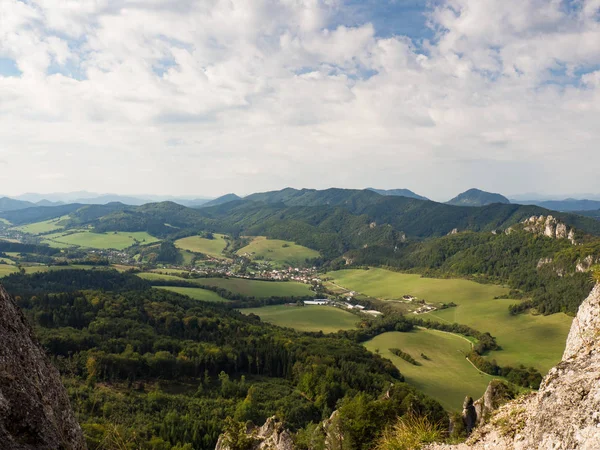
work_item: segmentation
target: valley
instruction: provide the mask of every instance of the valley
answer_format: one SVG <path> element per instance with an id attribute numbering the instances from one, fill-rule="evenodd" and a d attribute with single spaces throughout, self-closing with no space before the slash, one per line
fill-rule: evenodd
<path id="1" fill-rule="evenodd" d="M 545 372 L 560 360 L 564 347 L 564 343 L 573 319 L 565 314 L 559 313 L 548 316 L 528 314 L 510 315 L 508 307 L 516 301 L 504 298 L 508 293 L 508 288 L 487 284 L 482 284 L 467 280 L 426 278 L 416 274 L 405 274 L 374 268 L 367 270 L 343 270 L 326 274 L 336 285 L 383 300 L 404 311 L 420 308 L 420 304 L 412 305 L 402 298 L 405 295 L 415 296 L 417 300 L 423 300 L 435 307 L 453 302 L 456 306 L 420 314 L 422 318 L 450 323 L 464 324 L 484 332 L 488 332 L 495 336 L 502 350 L 489 352 L 488 357 L 504 365 L 523 365 L 536 367 L 540 372 Z"/>
<path id="2" fill-rule="evenodd" d="M 426 200 L 343 190 L 283 190 L 194 209 L 170 203 L 130 206 L 117 204 L 34 208 L 1 213 L 0 278 L 25 300 L 45 344 L 60 356 L 68 347 L 83 348 L 80 359 L 99 366 L 99 378 L 107 387 L 94 387 L 88 395 L 106 395 L 112 405 L 122 404 L 122 393 L 131 402 L 150 402 L 151 395 L 122 387 L 132 366 L 135 380 L 141 380 L 181 410 L 214 403 L 219 398 L 228 405 L 227 413 L 214 412 L 215 419 L 199 418 L 194 423 L 210 436 L 206 443 L 191 439 L 201 448 L 212 448 L 226 415 L 263 421 L 277 400 L 265 392 L 275 388 L 288 403 L 278 406 L 300 428 L 329 415 L 347 387 L 370 377 L 361 369 L 355 378 L 353 361 L 368 361 L 369 373 L 385 373 L 369 395 L 374 403 L 388 382 L 405 392 L 419 392 L 428 408 L 437 405 L 449 412 L 460 411 L 465 395 L 479 397 L 493 378 L 503 380 L 524 391 L 538 386 L 542 374 L 559 361 L 578 300 L 589 290 L 589 270 L 593 270 L 600 241 L 595 236 L 597 225 L 577 216 L 572 226 L 582 225 L 593 234 L 578 233 L 579 245 L 557 235 L 555 221 L 553 237 L 537 235 L 518 221 L 536 209 L 503 203 L 481 206 L 440 205 Z M 80 315 L 70 279 L 82 290 L 108 289 L 101 294 L 85 293 L 89 318 L 96 314 L 94 304 L 98 297 L 114 316 L 109 324 L 101 313 L 90 323 Z M 65 303 L 66 313 L 55 313 L 53 304 L 38 303 L 38 284 Z M 354 376 L 341 391 L 324 367 L 339 362 L 339 376 Z M 99 420 L 95 413 L 78 406 L 89 439 Z M 287 352 L 290 345 L 297 346 L 294 355 L 302 358 L 303 376 L 295 377 Z M 73 395 L 80 395 L 88 368 L 82 367 L 70 382 Z M 132 302 L 127 318 L 110 309 L 110 301 Z M 251 408 L 248 382 L 263 393 Z M 144 317 L 135 316 L 133 303 L 144 300 Z M 100 336 L 109 336 L 126 346 L 106 346 Z M 303 414 L 293 416 L 297 397 L 302 398 Z M 162 336 L 150 345 L 150 326 Z M 460 229 L 467 213 L 471 229 Z M 239 341 L 239 329 L 247 329 L 248 336 Z M 168 435 L 156 429 L 152 433 L 168 440 Z M 201 335 L 198 349 L 189 343 Z M 234 328 L 227 329 L 230 320 L 239 321 Z M 511 231 L 495 232 L 500 225 Z M 319 373 L 312 373 L 316 361 Z"/>

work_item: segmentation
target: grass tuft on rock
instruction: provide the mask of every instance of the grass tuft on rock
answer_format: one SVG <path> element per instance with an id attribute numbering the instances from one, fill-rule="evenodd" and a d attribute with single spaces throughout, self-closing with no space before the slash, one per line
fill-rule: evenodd
<path id="1" fill-rule="evenodd" d="M 444 440 L 445 434 L 441 425 L 430 422 L 427 417 L 417 417 L 413 415 L 409 415 L 399 419 L 397 423 L 384 431 L 377 443 L 375 449 L 378 450 L 416 450 L 421 449 L 423 445 Z"/>

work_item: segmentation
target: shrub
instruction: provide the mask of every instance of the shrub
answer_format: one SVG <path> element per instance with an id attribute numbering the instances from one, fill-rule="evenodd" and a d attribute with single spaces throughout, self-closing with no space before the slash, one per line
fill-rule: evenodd
<path id="1" fill-rule="evenodd" d="M 428 417 L 417 417 L 413 415 L 408 415 L 398 420 L 396 424 L 386 430 L 378 441 L 375 448 L 377 450 L 417 450 L 421 448 L 423 444 L 432 443 L 444 439 L 444 432 L 440 424 L 435 424 L 429 421 Z"/>

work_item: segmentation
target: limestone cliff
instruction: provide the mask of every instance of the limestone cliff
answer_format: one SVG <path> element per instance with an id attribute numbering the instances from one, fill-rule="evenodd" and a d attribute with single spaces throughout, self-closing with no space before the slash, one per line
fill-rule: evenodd
<path id="1" fill-rule="evenodd" d="M 548 215 L 549 216 L 533 216 L 523 222 L 525 231 L 531 232 L 555 239 L 568 239 L 571 243 L 576 244 L 576 239 L 575 230 L 552 216 Z"/>
<path id="2" fill-rule="evenodd" d="M 54 368 L 35 339 L 31 329 L 22 313 L 4 289 L 0 285 L 0 450 L 52 450 L 56 449 L 73 450 L 86 449 L 81 430 L 73 415 L 66 392 L 61 382 L 58 371 Z"/>
<path id="3" fill-rule="evenodd" d="M 600 283 L 594 289 L 581 306 L 570 331 L 562 361 L 550 371 L 543 381 L 539 391 L 508 403 L 491 415 L 486 424 L 477 429 L 465 444 L 455 445 L 432 445 L 427 450 L 596 450 L 600 448 Z"/>
<path id="4" fill-rule="evenodd" d="M 270 417 L 261 428 L 250 425 L 246 431 L 245 442 L 244 446 L 250 450 L 294 450 L 293 441 L 291 435 L 275 417 Z M 230 444 L 231 436 L 224 434 L 219 437 L 215 450 L 232 450 L 232 445 Z"/>

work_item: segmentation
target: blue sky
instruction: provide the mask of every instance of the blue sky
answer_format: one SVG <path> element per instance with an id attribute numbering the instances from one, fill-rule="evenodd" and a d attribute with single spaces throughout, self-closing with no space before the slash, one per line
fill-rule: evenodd
<path id="1" fill-rule="evenodd" d="M 598 0 L 402 0 L 386 1 L 364 0 L 213 0 L 202 2 L 155 0 L 82 0 L 60 4 L 45 0 L 5 0 L 0 7 L 0 178 L 6 194 L 78 190 L 157 194 L 216 195 L 232 191 L 241 194 L 285 187 L 352 187 L 407 188 L 441 201 L 473 186 L 501 193 L 538 192 L 564 196 L 597 191 L 596 169 L 600 164 L 600 20 Z"/>

